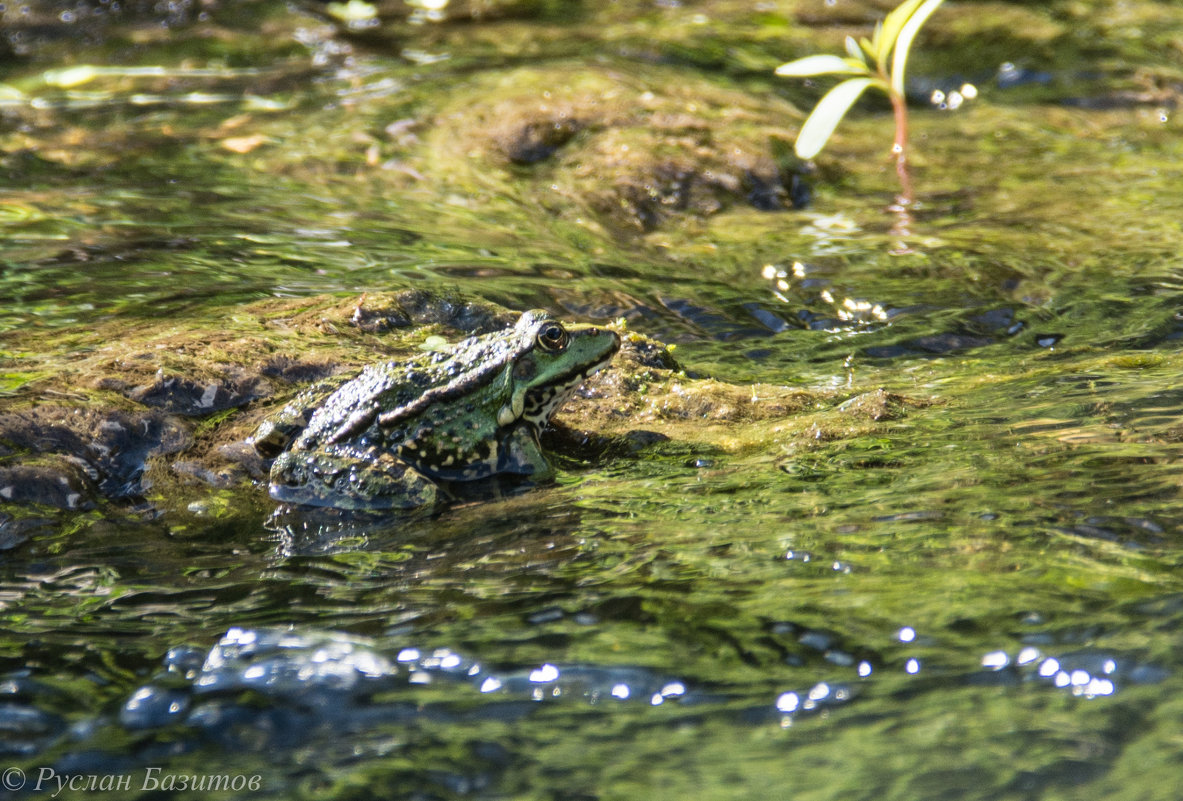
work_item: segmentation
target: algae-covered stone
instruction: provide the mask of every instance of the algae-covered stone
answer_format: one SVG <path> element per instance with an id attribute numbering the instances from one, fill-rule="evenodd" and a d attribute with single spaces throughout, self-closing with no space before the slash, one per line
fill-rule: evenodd
<path id="1" fill-rule="evenodd" d="M 529 318 L 540 325 L 551 318 L 534 311 L 533 318 L 463 295 L 410 291 L 263 301 L 239 307 L 214 323 L 197 318 L 116 331 L 113 323 L 83 335 L 70 333 L 71 351 L 55 353 L 52 347 L 26 361 L 30 377 L 0 411 L 0 503 L 81 509 L 111 501 L 146 501 L 163 508 L 208 507 L 201 496 L 216 491 L 245 491 L 261 498 L 272 464 L 310 424 L 312 414 L 366 365 L 406 365 L 418 359 L 442 368 L 453 363 L 444 351 L 423 349 L 429 339 L 496 341 L 510 321 Z M 766 384 L 732 384 L 688 375 L 665 344 L 625 329 L 614 363 L 572 390 L 575 403 L 560 409 L 567 392 L 536 398 L 522 394 L 522 415 L 537 414 L 537 428 L 558 411 L 557 430 L 543 439 L 564 464 L 597 465 L 607 460 L 644 458 L 652 452 L 778 450 L 785 440 L 802 446 L 888 423 L 916 403 L 902 397 L 871 393 L 835 411 L 837 393 Z M 431 504 L 451 445 L 428 434 L 422 455 L 397 459 L 392 471 L 400 499 Z M 324 437 L 348 451 L 358 421 L 350 411 Z M 514 437 L 507 452 L 523 466 L 538 467 L 536 445 Z M 287 476 L 299 476 L 304 467 L 332 474 L 341 466 L 311 459 L 284 466 Z M 512 392 L 489 415 L 518 414 Z M 485 386 L 484 379 L 463 379 L 485 372 L 457 372 L 458 387 Z M 576 375 L 583 379 L 602 359 L 578 360 Z M 411 384 L 398 408 L 419 409 Z M 460 391 L 448 407 L 464 411 L 470 398 Z M 216 402 L 203 407 L 193 395 L 201 388 Z M 374 460 L 390 448 L 374 441 Z M 514 374 L 527 375 L 522 366 L 509 359 Z M 420 457 L 433 465 L 423 479 Z M 353 448 L 354 456 L 366 460 L 366 449 Z"/>
<path id="2" fill-rule="evenodd" d="M 772 211 L 806 205 L 809 196 L 802 166 L 794 157 L 784 123 L 798 115 L 794 108 L 773 96 L 757 97 L 681 71 L 633 65 L 627 72 L 609 68 L 593 69 L 580 65 L 519 69 L 484 77 L 468 91 L 457 92 L 422 135 L 428 148 L 420 167 L 457 191 L 472 192 L 498 178 L 489 168 L 517 169 L 514 178 L 533 187 L 538 202 L 558 215 L 591 217 L 615 234 L 646 233 L 677 217 L 708 217 L 737 204 Z"/>

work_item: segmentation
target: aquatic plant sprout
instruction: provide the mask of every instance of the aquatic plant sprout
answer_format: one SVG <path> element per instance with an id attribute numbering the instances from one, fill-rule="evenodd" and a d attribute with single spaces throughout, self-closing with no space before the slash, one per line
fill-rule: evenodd
<path id="1" fill-rule="evenodd" d="M 944 0 L 905 0 L 877 24 L 871 39 L 846 37 L 846 56 L 824 55 L 808 56 L 782 65 L 775 70 L 778 76 L 803 78 L 824 75 L 846 75 L 853 76 L 835 86 L 818 103 L 801 128 L 795 144 L 795 152 L 801 159 L 811 159 L 822 150 L 840 121 L 858 98 L 871 86 L 887 94 L 892 103 L 896 127 L 893 148 L 905 200 L 911 202 L 912 192 L 906 169 L 907 117 L 904 84 L 908 55 L 918 31 Z"/>

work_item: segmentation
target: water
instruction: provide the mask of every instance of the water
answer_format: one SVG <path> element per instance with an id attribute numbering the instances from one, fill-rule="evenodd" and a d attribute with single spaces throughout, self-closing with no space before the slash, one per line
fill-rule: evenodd
<path id="1" fill-rule="evenodd" d="M 996 6 L 972 19 L 942 10 L 910 74 L 980 82 L 982 96 L 955 114 L 914 109 L 916 210 L 910 254 L 894 255 L 884 116 L 873 105 L 856 111 L 818 162 L 809 209 L 768 211 L 748 174 L 773 175 L 776 137 L 788 141 L 815 93 L 768 76 L 780 60 L 841 45 L 829 22 L 856 29 L 876 14 L 843 2 L 798 25 L 789 10 L 712 3 L 580 9 L 510 3 L 478 21 L 397 22 L 334 36 L 320 19 L 263 1 L 229 8 L 77 5 L 69 22 L 48 4 L 5 8 L 0 102 L 0 323 L 6 410 L 129 403 L 94 377 L 133 374 L 250 362 L 233 344 L 295 314 L 248 303 L 281 297 L 331 321 L 289 330 L 276 348 L 296 359 L 372 359 L 393 341 L 333 324 L 330 307 L 405 288 L 467 293 L 518 309 L 543 306 L 575 320 L 626 319 L 629 329 L 669 342 L 689 376 L 641 382 L 625 419 L 589 402 L 570 406 L 568 424 L 616 436 L 637 428 L 670 438 L 652 445 L 588 451 L 560 442 L 556 484 L 397 521 L 358 521 L 322 532 L 277 519 L 260 487 L 178 483 L 165 461 L 131 497 L 79 511 L 7 504 L 0 528 L 0 768 L 14 797 L 41 797 L 76 775 L 71 797 L 639 798 L 1170 799 L 1178 783 L 1180 542 L 1180 143 L 1169 35 L 1183 29 L 1181 13 L 1163 4 Z M 579 121 L 547 158 L 523 165 L 522 124 L 559 118 Z M 258 405 L 176 422 L 200 443 L 215 429 L 247 426 Z"/>

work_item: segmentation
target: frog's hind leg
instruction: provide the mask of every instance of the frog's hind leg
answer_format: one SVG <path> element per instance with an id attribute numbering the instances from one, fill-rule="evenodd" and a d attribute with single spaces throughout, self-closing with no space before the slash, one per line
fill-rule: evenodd
<path id="1" fill-rule="evenodd" d="M 269 494 L 275 500 L 292 504 L 353 510 L 408 509 L 427 507 L 436 502 L 438 489 L 435 483 L 406 463 L 388 454 L 368 459 L 299 455 L 289 451 L 279 456 L 272 468 Z"/>

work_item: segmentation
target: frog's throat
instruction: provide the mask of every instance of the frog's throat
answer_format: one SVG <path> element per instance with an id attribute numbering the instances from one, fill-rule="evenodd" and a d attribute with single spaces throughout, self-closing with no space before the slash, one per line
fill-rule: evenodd
<path id="1" fill-rule="evenodd" d="M 604 366 L 614 353 L 614 349 L 606 358 L 587 368 L 575 368 L 549 382 L 547 387 L 554 390 L 553 398 L 568 395 L 581 382 Z M 499 409 L 497 419 L 499 426 L 507 426 L 523 417 L 525 412 L 527 395 L 536 388 L 523 383 L 514 387 L 509 402 Z M 544 419 L 536 422 L 537 426 L 546 423 Z"/>
<path id="2" fill-rule="evenodd" d="M 537 428 L 545 426 L 553 414 L 567 401 L 582 382 L 608 364 L 618 348 L 612 348 L 601 360 L 585 368 L 577 367 L 539 387 L 516 387 L 509 402 L 498 411 L 498 424 L 505 426 L 517 420 L 526 419 Z"/>

